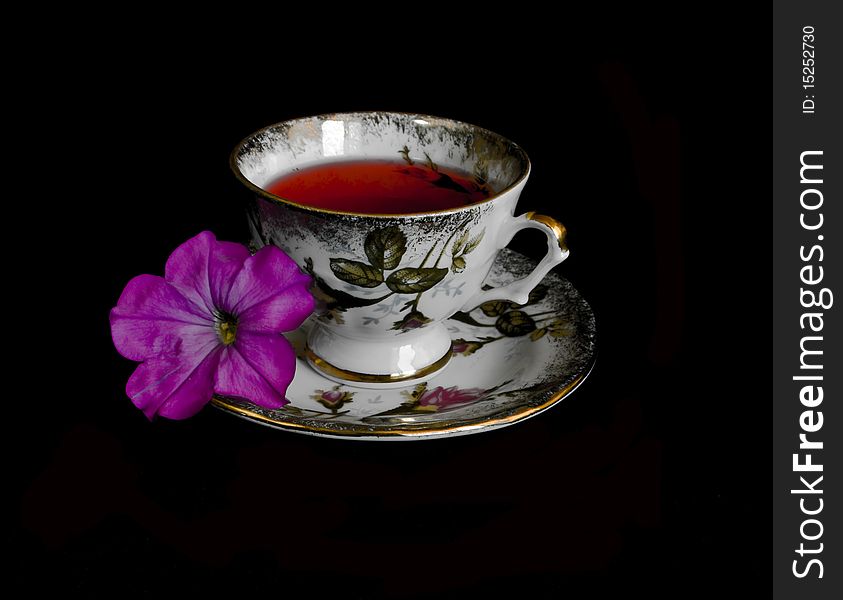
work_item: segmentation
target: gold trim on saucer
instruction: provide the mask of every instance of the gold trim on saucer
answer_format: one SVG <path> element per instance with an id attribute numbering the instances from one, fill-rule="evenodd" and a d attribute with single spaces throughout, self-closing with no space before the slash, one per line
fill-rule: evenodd
<path id="1" fill-rule="evenodd" d="M 264 423 L 277 428 L 307 433 L 324 433 L 339 437 L 375 438 L 380 437 L 413 437 L 418 438 L 483 429 L 496 426 L 509 425 L 535 415 L 549 408 L 566 396 L 580 385 L 590 373 L 594 364 L 593 360 L 590 366 L 570 383 L 559 390 L 543 403 L 503 417 L 493 418 L 477 418 L 467 423 L 439 423 L 435 425 L 427 424 L 403 424 L 399 426 L 379 428 L 360 427 L 344 423 L 342 428 L 332 428 L 316 425 L 277 420 L 244 407 L 234 404 L 227 398 L 214 396 L 212 403 L 217 407 L 247 419 Z"/>
<path id="2" fill-rule="evenodd" d="M 596 323 L 593 311 L 573 286 L 557 275 L 551 274 L 544 280 L 547 290 L 535 307 L 535 316 L 555 315 L 537 321 L 542 335 L 491 337 L 478 347 L 471 347 L 476 325 L 458 320 L 452 321 L 451 334 L 471 346 L 453 358 L 455 364 L 441 376 L 436 373 L 428 383 L 397 383 L 393 389 L 345 391 L 347 387 L 330 382 L 320 370 L 303 367 L 301 353 L 295 383 L 287 393 L 292 403 L 274 410 L 254 405 L 246 398 L 215 396 L 211 403 L 217 408 L 245 420 L 290 432 L 358 441 L 421 441 L 486 432 L 523 421 L 553 407 L 579 387 L 591 375 L 596 359 Z M 501 251 L 487 278 L 490 284 L 505 285 L 529 272 L 536 264 L 512 250 Z M 465 405 L 451 404 L 462 397 L 452 395 L 460 391 L 470 392 Z M 503 362 L 519 361 L 508 379 L 509 368 L 501 369 Z M 483 352 L 484 343 L 496 343 L 493 353 Z M 348 395 L 342 404 L 336 401 L 337 394 Z M 300 351 L 306 347 L 301 339 Z"/>
<path id="3" fill-rule="evenodd" d="M 426 376 L 444 367 L 452 357 L 452 353 L 450 349 L 439 359 L 432 364 L 410 373 L 388 374 L 366 374 L 343 369 L 329 363 L 314 353 L 310 348 L 305 347 L 305 356 L 315 368 L 330 376 L 349 381 L 363 383 L 392 383 L 408 381 Z"/>
<path id="4" fill-rule="evenodd" d="M 530 211 L 525 213 L 528 220 L 538 222 L 550 228 L 556 237 L 560 248 L 563 252 L 568 249 L 566 243 L 567 230 L 563 224 L 554 218 L 543 214 L 536 214 L 535 211 Z"/>

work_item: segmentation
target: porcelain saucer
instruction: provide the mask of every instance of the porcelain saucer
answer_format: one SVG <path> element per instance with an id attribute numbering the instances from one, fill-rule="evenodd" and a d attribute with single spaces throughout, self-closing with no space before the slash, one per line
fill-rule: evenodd
<path id="1" fill-rule="evenodd" d="M 297 350 L 297 373 L 286 394 L 291 403 L 278 410 L 268 410 L 239 399 L 215 397 L 212 404 L 235 415 L 271 427 L 305 434 L 346 439 L 381 440 L 406 440 L 427 439 L 477 433 L 510 425 L 540 413 L 562 400 L 584 381 L 593 366 L 596 352 L 595 321 L 591 308 L 568 281 L 552 272 L 533 291 L 527 304 L 518 306 L 506 301 L 488 302 L 466 313 L 458 313 L 446 322 L 452 338 L 452 357 L 447 367 L 425 382 L 385 391 L 340 385 L 315 372 L 304 359 L 304 344 L 308 324 L 287 336 Z M 488 286 L 497 287 L 529 274 L 536 263 L 506 248 L 500 252 L 486 281 Z M 438 293 L 461 294 L 461 289 L 438 290 Z"/>

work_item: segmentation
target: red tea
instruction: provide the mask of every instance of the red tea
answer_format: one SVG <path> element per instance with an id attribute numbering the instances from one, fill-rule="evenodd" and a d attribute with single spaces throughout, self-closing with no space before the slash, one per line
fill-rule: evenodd
<path id="1" fill-rule="evenodd" d="M 468 174 L 451 168 L 385 160 L 363 160 L 319 164 L 286 174 L 268 184 L 265 189 L 271 193 L 296 203 L 325 209 L 373 214 L 404 214 L 451 209 L 474 203 L 489 197 L 492 191 L 487 185 Z"/>

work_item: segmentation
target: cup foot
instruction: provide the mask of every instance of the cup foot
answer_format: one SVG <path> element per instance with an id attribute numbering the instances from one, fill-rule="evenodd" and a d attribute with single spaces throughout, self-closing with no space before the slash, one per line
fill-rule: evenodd
<path id="1" fill-rule="evenodd" d="M 350 386 L 379 389 L 403 387 L 426 381 L 446 367 L 451 357 L 451 341 L 447 330 L 441 323 L 419 331 L 397 336 L 388 341 L 352 339 L 339 335 L 325 327 L 316 326 L 310 333 L 305 354 L 308 362 L 313 368 L 329 379 Z"/>

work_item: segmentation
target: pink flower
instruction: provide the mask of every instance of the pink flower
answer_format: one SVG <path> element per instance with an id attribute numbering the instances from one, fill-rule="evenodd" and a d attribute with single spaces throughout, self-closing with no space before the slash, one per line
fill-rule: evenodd
<path id="1" fill-rule="evenodd" d="M 217 241 L 213 233 L 205 231 L 185 242 L 172 253 L 166 263 L 165 276 L 141 275 L 130 280 L 110 314 L 112 337 L 118 352 L 128 359 L 141 362 L 128 381 L 125 392 L 150 420 L 156 415 L 182 420 L 195 414 L 216 394 L 242 398 L 266 408 L 275 409 L 288 404 L 284 394 L 295 373 L 295 354 L 290 344 L 280 333 L 296 329 L 312 311 L 314 301 L 308 290 L 310 280 L 285 253 L 273 246 L 265 246 L 253 256 L 240 244 Z"/>
<path id="2" fill-rule="evenodd" d="M 438 386 L 435 388 L 422 392 L 418 397 L 418 406 L 435 406 L 440 410 L 450 406 L 468 403 L 479 400 L 486 395 L 486 390 L 475 388 L 460 389 L 455 386 L 445 388 Z"/>
<path id="3" fill-rule="evenodd" d="M 322 392 L 321 398 L 327 402 L 331 403 L 335 403 L 344 397 L 345 394 L 346 393 L 334 390 Z"/>
<path id="4" fill-rule="evenodd" d="M 400 321 L 394 322 L 391 330 L 399 330 L 406 331 L 422 327 L 431 322 L 431 319 L 427 318 L 424 314 L 418 311 L 411 311 Z"/>
<path id="5" fill-rule="evenodd" d="M 355 392 L 342 391 L 339 386 L 335 386 L 330 390 L 316 390 L 312 398 L 327 408 L 333 410 L 341 408 L 346 402 L 351 402 Z"/>
<path id="6" fill-rule="evenodd" d="M 453 341 L 451 351 L 453 355 L 461 355 L 468 356 L 472 354 L 482 347 L 484 343 L 473 341 L 468 341 L 462 338 L 460 338 Z"/>

